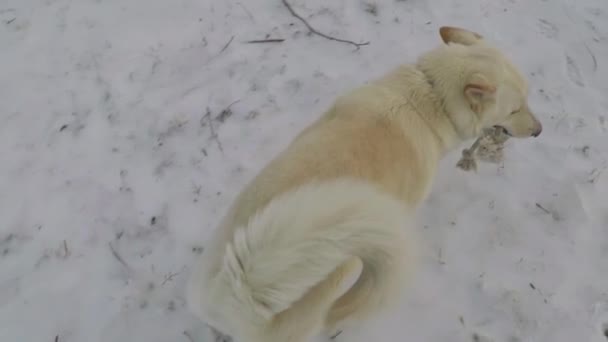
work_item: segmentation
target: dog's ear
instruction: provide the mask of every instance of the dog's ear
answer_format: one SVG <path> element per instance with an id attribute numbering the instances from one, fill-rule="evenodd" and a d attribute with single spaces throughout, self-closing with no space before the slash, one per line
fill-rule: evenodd
<path id="1" fill-rule="evenodd" d="M 494 99 L 497 90 L 495 85 L 490 82 L 487 77 L 479 73 L 476 73 L 471 76 L 465 86 L 464 91 L 464 95 L 466 99 L 469 103 L 471 108 L 475 113 L 479 114 L 482 112 L 484 103 Z"/>
<path id="2" fill-rule="evenodd" d="M 472 45 L 479 41 L 483 39 L 483 37 L 477 33 L 460 28 L 447 26 L 444 26 L 440 28 L 439 32 L 442 39 L 445 44 L 452 43 L 456 43 L 464 45 Z"/>

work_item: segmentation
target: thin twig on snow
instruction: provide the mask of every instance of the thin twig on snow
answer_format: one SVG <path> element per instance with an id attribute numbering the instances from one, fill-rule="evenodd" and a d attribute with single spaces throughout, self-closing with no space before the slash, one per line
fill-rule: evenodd
<path id="1" fill-rule="evenodd" d="M 111 242 L 108 243 L 108 244 L 113 256 L 126 268 L 129 270 L 131 269 L 130 267 L 115 249 Z"/>
<path id="2" fill-rule="evenodd" d="M 539 203 L 535 203 L 536 207 L 542 211 L 547 214 L 551 214 L 551 211 L 550 211 L 544 207 Z"/>
<path id="3" fill-rule="evenodd" d="M 262 39 L 260 40 L 251 40 L 244 42 L 248 44 L 267 43 L 280 43 L 285 41 L 285 39 Z"/>
<path id="4" fill-rule="evenodd" d="M 339 38 L 328 35 L 319 31 L 310 25 L 307 20 L 297 13 L 290 4 L 286 0 L 282 0 L 282 2 L 291 14 L 293 16 L 302 22 L 308 29 L 311 33 L 319 36 L 329 40 L 340 42 L 352 45 L 356 47 L 356 50 L 359 50 L 361 46 L 369 45 L 370 41 L 359 43 L 349 40 Z"/>
<path id="5" fill-rule="evenodd" d="M 211 112 L 209 108 L 206 108 L 206 113 L 203 118 L 206 118 L 208 122 L 207 123 L 209 126 L 210 131 L 211 135 L 211 139 L 215 141 L 219 150 L 223 155 L 223 147 L 221 142 L 215 130 L 214 123 L 213 125 L 213 120 L 211 117 Z"/>
<path id="6" fill-rule="evenodd" d="M 232 42 L 234 40 L 235 36 L 233 35 L 224 46 L 219 52 L 218 55 L 224 52 L 229 46 Z"/>
<path id="7" fill-rule="evenodd" d="M 598 67 L 598 63 L 595 55 L 592 51 L 587 44 L 584 44 L 585 47 L 587 51 L 591 57 L 593 62 L 593 71 L 596 71 Z"/>
<path id="8" fill-rule="evenodd" d="M 63 247 L 64 253 L 63 257 L 66 258 L 70 255 L 69 249 L 68 248 L 67 241 L 65 240 L 63 240 Z"/>
<path id="9" fill-rule="evenodd" d="M 183 331 L 183 335 L 191 342 L 195 342 L 195 341 L 191 334 L 187 331 Z"/>
<path id="10" fill-rule="evenodd" d="M 241 99 L 237 100 L 236 100 L 231 103 L 218 114 L 215 118 L 215 120 L 220 121 L 218 122 L 222 123 L 233 114 L 231 108 L 233 105 L 241 101 L 239 100 Z"/>

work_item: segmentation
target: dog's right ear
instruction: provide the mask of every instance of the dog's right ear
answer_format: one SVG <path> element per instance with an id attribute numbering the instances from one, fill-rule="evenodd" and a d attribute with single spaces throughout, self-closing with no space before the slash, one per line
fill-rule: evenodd
<path id="1" fill-rule="evenodd" d="M 489 101 L 494 99 L 497 90 L 495 85 L 493 85 L 484 75 L 477 73 L 471 76 L 465 86 L 464 90 L 464 94 L 466 99 L 469 103 L 471 108 L 475 113 L 480 114 L 483 110 L 483 105 Z"/>
<path id="2" fill-rule="evenodd" d="M 472 45 L 483 39 L 483 37 L 477 33 L 460 28 L 447 26 L 444 26 L 440 28 L 439 32 L 442 39 L 445 44 L 452 43 L 456 43 L 464 45 Z"/>

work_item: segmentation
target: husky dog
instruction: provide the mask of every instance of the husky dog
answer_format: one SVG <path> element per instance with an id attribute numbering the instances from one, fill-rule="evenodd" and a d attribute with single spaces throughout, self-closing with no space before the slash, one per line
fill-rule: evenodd
<path id="1" fill-rule="evenodd" d="M 422 55 L 416 63 L 403 65 L 375 81 L 353 90 L 342 96 L 315 122 L 301 132 L 284 151 L 268 164 L 240 194 L 224 218 L 195 269 L 189 285 L 189 305 L 208 325 L 240 342 L 303 342 L 320 333 L 334 334 L 346 322 L 364 319 L 386 307 L 404 290 L 414 262 L 415 239 L 404 227 L 407 219 L 428 194 L 440 159 L 464 141 L 479 136 L 484 129 L 498 127 L 513 137 L 537 137 L 543 128 L 527 106 L 527 83 L 521 73 L 501 52 L 486 42 L 479 34 L 455 27 L 442 27 L 439 32 L 444 44 Z"/>

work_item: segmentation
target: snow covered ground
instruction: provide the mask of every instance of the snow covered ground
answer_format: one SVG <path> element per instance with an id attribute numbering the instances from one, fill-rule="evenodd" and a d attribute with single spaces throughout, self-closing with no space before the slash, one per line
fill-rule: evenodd
<path id="1" fill-rule="evenodd" d="M 182 289 L 191 264 L 203 249 L 205 239 L 241 187 L 305 125 L 315 119 L 339 93 L 376 77 L 439 43 L 438 26 L 455 25 L 475 29 L 508 53 L 531 79 L 530 103 L 546 128 L 540 138 L 509 142 L 504 165 L 482 164 L 477 175 L 456 170 L 457 151 L 444 161 L 433 192 L 417 218 L 426 256 L 399 310 L 353 330 L 345 331 L 336 341 L 501 341 L 602 342 L 608 325 L 608 1 L 604 0 L 494 0 L 472 1 L 432 0 L 307 1 L 291 0 L 294 8 L 319 30 L 342 38 L 371 43 L 355 52 L 353 46 L 308 35 L 305 27 L 277 0 L 0 0 L 0 342 L 209 341 L 205 327 L 186 311 Z M 284 42 L 249 44 L 245 41 L 279 37 Z"/>

